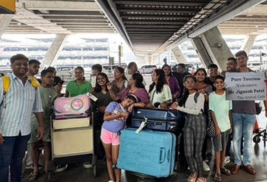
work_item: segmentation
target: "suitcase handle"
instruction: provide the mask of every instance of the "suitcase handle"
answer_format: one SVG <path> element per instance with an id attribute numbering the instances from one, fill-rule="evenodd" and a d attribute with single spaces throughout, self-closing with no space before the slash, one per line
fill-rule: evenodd
<path id="1" fill-rule="evenodd" d="M 163 163 L 165 160 L 166 156 L 166 152 L 165 148 L 160 148 L 160 158 L 159 163 Z"/>

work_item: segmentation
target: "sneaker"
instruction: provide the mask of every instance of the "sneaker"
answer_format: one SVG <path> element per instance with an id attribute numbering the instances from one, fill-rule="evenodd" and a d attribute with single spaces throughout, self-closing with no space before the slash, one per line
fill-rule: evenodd
<path id="1" fill-rule="evenodd" d="M 226 156 L 225 159 L 224 165 L 227 165 L 230 161 L 230 156 Z"/>
<path id="2" fill-rule="evenodd" d="M 84 168 L 92 168 L 93 164 L 92 166 L 91 162 L 84 162 L 83 165 Z"/>
<path id="3" fill-rule="evenodd" d="M 210 168 L 204 160 L 203 162 L 203 170 L 206 172 L 210 171 Z"/>
<path id="4" fill-rule="evenodd" d="M 55 171 L 56 173 L 61 172 L 62 172 L 67 169 L 68 165 L 58 165 L 60 166 L 56 166 L 56 170 Z"/>

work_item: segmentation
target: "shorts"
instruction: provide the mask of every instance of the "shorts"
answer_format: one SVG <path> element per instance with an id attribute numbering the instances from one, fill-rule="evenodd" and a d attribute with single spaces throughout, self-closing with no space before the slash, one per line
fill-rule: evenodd
<path id="1" fill-rule="evenodd" d="M 120 142 L 118 133 L 114 133 L 107 130 L 103 128 L 101 130 L 101 135 L 100 137 L 103 143 L 107 144 L 111 144 L 115 146 L 116 145 L 120 145 Z"/>
<path id="2" fill-rule="evenodd" d="M 214 147 L 215 152 L 219 152 L 225 150 L 226 150 L 226 148 L 228 141 L 230 133 L 230 129 L 224 132 L 221 132 L 221 135 L 217 136 L 216 135 L 213 139 Z"/>
<path id="3" fill-rule="evenodd" d="M 31 135 L 30 139 L 28 143 L 35 143 L 39 141 L 37 137 L 39 130 L 39 124 L 32 124 L 31 127 Z M 46 126 L 45 124 L 45 129 L 43 138 L 40 140 L 46 142 L 51 142 L 51 135 L 50 126 Z"/>

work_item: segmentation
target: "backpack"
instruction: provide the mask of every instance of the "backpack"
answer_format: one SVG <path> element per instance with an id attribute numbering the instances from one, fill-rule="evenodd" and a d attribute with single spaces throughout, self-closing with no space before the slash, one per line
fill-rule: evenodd
<path id="1" fill-rule="evenodd" d="M 0 104 L 1 107 L 3 103 L 5 103 L 6 99 L 6 94 L 8 91 L 10 86 L 11 80 L 10 82 L 10 77 L 8 76 L 4 76 L 2 77 L 3 83 L 3 96 L 4 94 L 3 100 Z M 36 89 L 40 87 L 40 85 L 36 78 L 32 76 L 29 76 L 30 81 L 33 87 Z M 5 104 L 4 105 L 5 108 Z"/>
<path id="2" fill-rule="evenodd" d="M 5 95 L 8 91 L 10 86 L 10 84 L 11 82 L 9 76 L 4 76 L 2 77 L 3 83 L 3 91 Z M 39 87 L 40 87 L 40 85 L 36 78 L 32 76 L 29 76 L 30 81 L 33 87 L 36 89 Z"/>

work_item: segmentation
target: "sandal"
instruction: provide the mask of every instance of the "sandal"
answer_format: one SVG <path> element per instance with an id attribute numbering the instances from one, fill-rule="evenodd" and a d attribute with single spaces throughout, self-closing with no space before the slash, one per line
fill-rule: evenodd
<path id="1" fill-rule="evenodd" d="M 206 182 L 207 180 L 207 179 L 203 177 L 198 177 L 200 178 L 197 178 L 196 182 Z"/>
<path id="2" fill-rule="evenodd" d="M 30 173 L 30 174 L 28 178 L 29 178 L 29 181 L 33 181 L 37 179 L 39 173 L 37 172 L 34 172 Z"/>
<path id="3" fill-rule="evenodd" d="M 220 174 L 216 173 L 215 172 L 214 181 L 217 182 L 221 182 L 222 181 L 221 176 Z"/>
<path id="4" fill-rule="evenodd" d="M 195 182 L 197 178 L 197 172 L 196 172 L 192 174 L 191 174 L 187 180 L 187 182 Z"/>
<path id="5" fill-rule="evenodd" d="M 221 168 L 221 173 L 228 176 L 231 175 L 230 169 L 229 171 L 228 169 L 224 167 L 225 168 Z"/>

